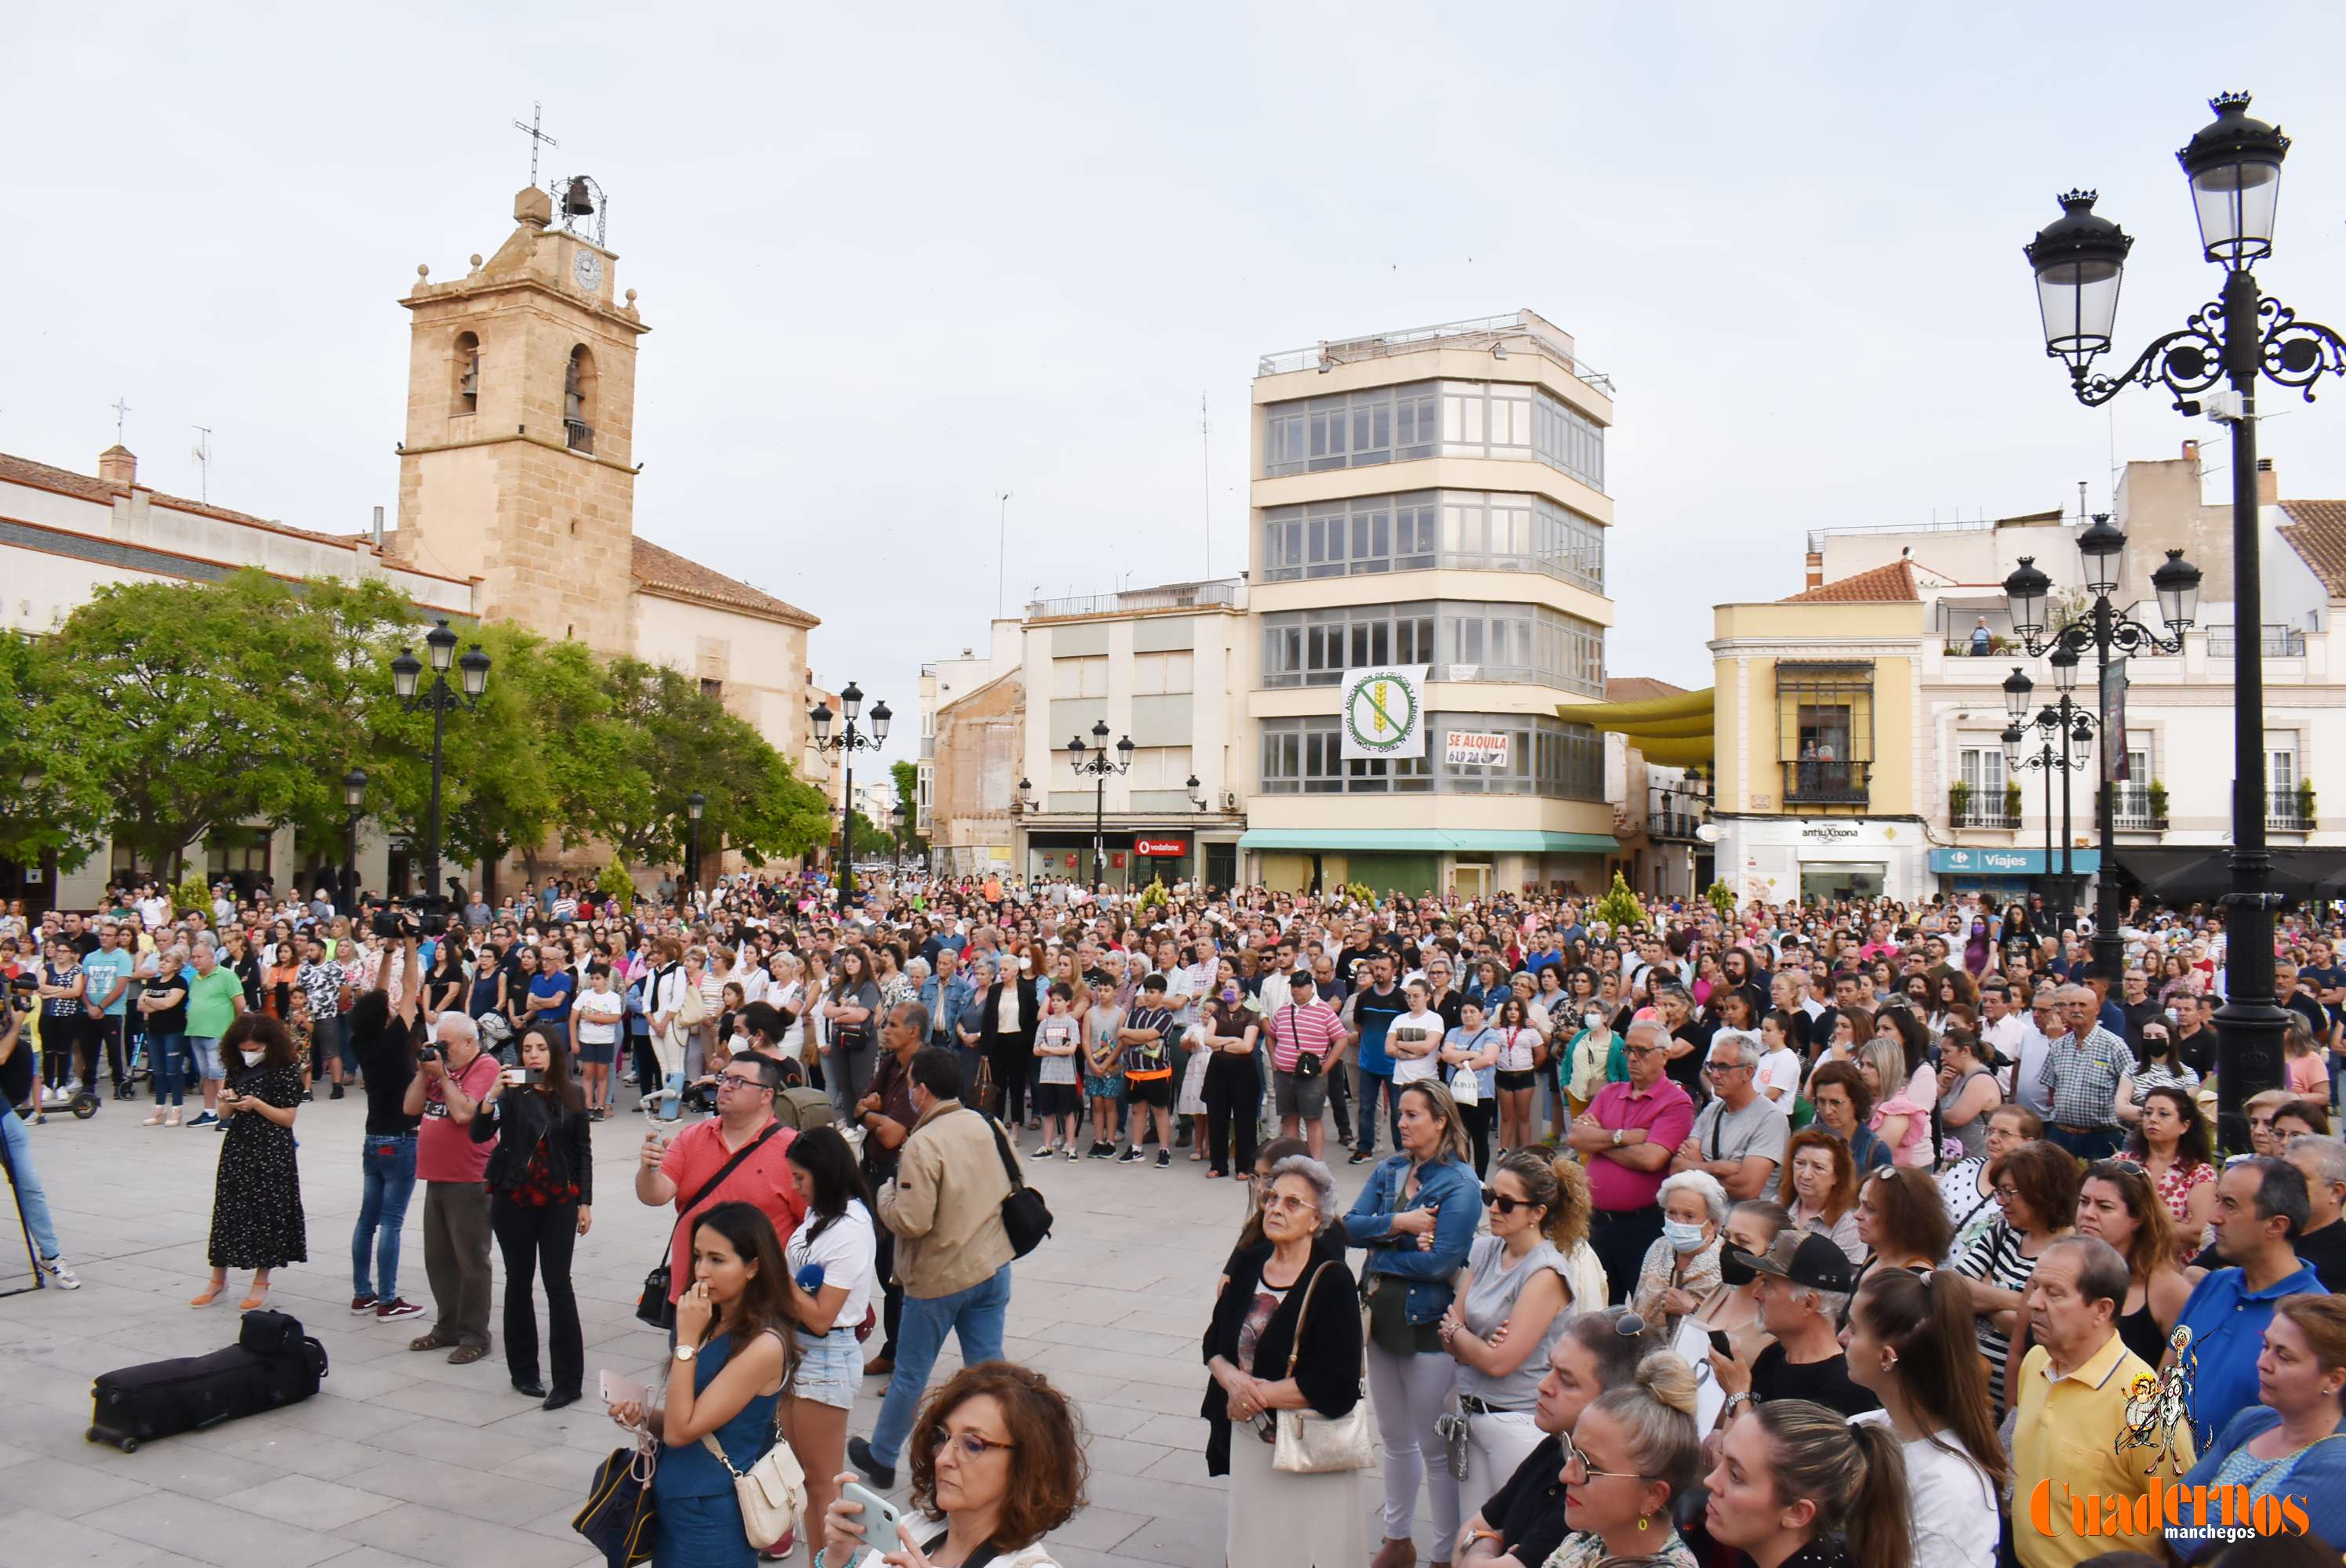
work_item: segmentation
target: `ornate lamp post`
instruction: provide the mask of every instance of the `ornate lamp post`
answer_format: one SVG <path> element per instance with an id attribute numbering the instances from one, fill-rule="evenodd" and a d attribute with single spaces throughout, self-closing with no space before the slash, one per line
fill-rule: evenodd
<path id="1" fill-rule="evenodd" d="M 2070 777 L 2086 763 L 2095 729 L 2090 717 L 2072 705 L 2077 658 L 2073 651 L 2056 648 L 2051 659 L 2059 700 L 2029 716 L 2034 685 L 2017 667 L 2003 685 L 2010 725 L 2002 737 L 2007 779 L 2027 769 L 2044 771 L 2045 792 L 2045 880 L 2054 887 L 2055 908 L 2074 907 L 2076 885 L 2071 855 Z M 2051 780 L 2057 770 L 2062 779 L 2061 852 L 2058 871 L 2055 870 Z M 2032 730 L 2043 738 L 2036 753 L 2025 752 L 2026 737 Z"/>
<path id="2" fill-rule="evenodd" d="M 1111 760 L 1107 738 L 1111 730 L 1103 719 L 1092 726 L 1093 744 L 1089 748 L 1081 735 L 1072 738 L 1066 748 L 1073 769 L 1078 777 L 1091 777 L 1096 782 L 1093 891 L 1096 898 L 1104 891 L 1104 790 L 1107 778 L 1129 772 L 1135 745 L 1128 736 L 1120 738 L 1114 748 L 1118 755 Z"/>
<path id="3" fill-rule="evenodd" d="M 864 694 L 852 680 L 840 692 L 844 721 L 841 733 L 832 736 L 833 716 L 827 704 L 819 704 L 811 713 L 817 749 L 840 753 L 843 768 L 842 845 L 837 906 L 842 917 L 848 910 L 852 890 L 852 822 L 855 812 L 852 782 L 852 757 L 859 750 L 877 750 L 885 741 L 892 715 L 884 700 L 873 703 L 868 731 L 859 728 Z"/>
<path id="4" fill-rule="evenodd" d="M 2285 1016 L 2274 998 L 2273 894 L 2265 832 L 2260 556 L 2255 423 L 2259 380 L 2299 390 L 2309 401 L 2320 376 L 2346 374 L 2346 339 L 2261 293 L 2251 268 L 2272 251 L 2280 170 L 2290 141 L 2278 128 L 2249 117 L 2249 95 L 2228 92 L 2208 103 L 2217 117 L 2177 154 L 2192 192 L 2205 259 L 2226 270 L 2219 297 L 2188 318 L 2185 327 L 2155 340 L 2117 376 L 2092 373 L 2093 361 L 2109 349 L 2123 268 L 2132 239 L 2115 224 L 2092 213 L 2095 192 L 2076 189 L 2061 199 L 2065 212 L 2025 248 L 2035 274 L 2048 354 L 2067 362 L 2076 397 L 2089 407 L 2106 402 L 2128 383 L 2162 384 L 2186 415 L 2206 411 L 2230 425 L 2232 439 L 2236 761 L 2232 809 L 2231 890 L 2225 899 L 2229 995 L 2217 1016 L 2219 1133 L 2227 1148 L 2245 1146 L 2244 1100 L 2280 1081 Z"/>
<path id="5" fill-rule="evenodd" d="M 440 880 L 444 728 L 446 716 L 460 705 L 468 710 L 476 707 L 485 689 L 491 662 L 476 641 L 459 661 L 454 656 L 457 638 L 444 617 L 425 637 L 433 681 L 427 689 L 420 684 L 423 667 L 406 647 L 392 663 L 394 691 L 409 713 L 428 708 L 433 716 L 429 805 L 426 827 L 425 887 L 420 906 L 430 911 L 441 907 Z M 453 665 L 459 669 L 461 691 L 449 686 L 444 677 Z"/>
<path id="6" fill-rule="evenodd" d="M 347 813 L 344 863 L 342 872 L 344 910 L 355 919 L 359 891 L 358 874 L 355 868 L 359 825 L 363 814 L 365 793 L 369 780 L 364 770 L 354 768 L 343 779 L 343 792 Z"/>
<path id="7" fill-rule="evenodd" d="M 688 822 L 689 841 L 687 868 L 688 880 L 693 889 L 698 891 L 701 884 L 699 853 L 699 831 L 707 803 L 706 796 L 696 789 L 688 796 L 685 803 Z"/>

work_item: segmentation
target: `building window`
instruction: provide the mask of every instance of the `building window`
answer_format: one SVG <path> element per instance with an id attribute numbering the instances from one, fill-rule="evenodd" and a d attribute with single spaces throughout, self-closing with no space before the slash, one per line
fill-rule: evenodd
<path id="1" fill-rule="evenodd" d="M 2298 734 L 2290 730 L 2266 730 L 2264 737 L 2264 760 L 2268 823 L 2273 825 L 2294 827 L 2300 822 Z"/>
<path id="2" fill-rule="evenodd" d="M 1867 805 L 1873 742 L 1872 666 L 1869 663 L 1780 664 L 1776 667 L 1780 754 L 1785 773 L 1784 798 L 1788 805 Z"/>
<path id="3" fill-rule="evenodd" d="M 1464 600 L 1282 612 L 1264 616 L 1262 686 L 1267 688 L 1337 685 L 1346 669 L 1383 663 L 1430 665 L 1432 679 L 1546 685 L 1599 697 L 1604 691 L 1604 631 L 1596 624 L 1540 606 Z"/>
<path id="4" fill-rule="evenodd" d="M 1052 662 L 1052 694 L 1055 698 L 1106 697 L 1107 689 L 1107 659 L 1104 657 L 1056 657 Z"/>
<path id="5" fill-rule="evenodd" d="M 1965 746 L 1960 752 L 1959 776 L 1967 791 L 1967 801 L 1955 824 L 1960 827 L 2000 828 L 2016 825 L 2005 815 L 2004 761 L 2000 742 L 1996 745 Z"/>
<path id="6" fill-rule="evenodd" d="M 723 696 L 723 680 L 711 677 L 700 677 L 699 685 L 701 692 L 704 696 L 721 702 Z"/>
<path id="7" fill-rule="evenodd" d="M 480 371 L 480 346 L 477 335 L 466 331 L 458 334 L 454 341 L 453 358 L 454 380 L 452 407 L 454 413 L 468 414 L 477 411 Z"/>
<path id="8" fill-rule="evenodd" d="M 2116 826 L 2148 830 L 2155 825 L 2148 789 L 2155 774 L 2150 736 L 2128 731 L 2126 737 L 2125 764 L 2126 779 L 2113 782 L 2113 809 Z"/>
<path id="9" fill-rule="evenodd" d="M 1271 404 L 1264 410 L 1264 477 L 1382 464 L 1439 455 L 1538 460 L 1602 491 L 1604 427 L 1540 387 L 1511 382 L 1429 382 Z"/>
<path id="10" fill-rule="evenodd" d="M 1184 649 L 1135 655 L 1133 662 L 1133 694 L 1137 696 L 1185 694 L 1193 691 L 1194 652 Z"/>
<path id="11" fill-rule="evenodd" d="M 1261 728 L 1261 790 L 1273 794 L 1425 793 L 1525 795 L 1583 800 L 1603 799 L 1603 738 L 1593 728 L 1539 715 L 1435 712 L 1425 718 L 1432 744 L 1424 757 L 1344 760 L 1337 716 L 1264 719 Z M 1503 766 L 1451 766 L 1439 761 L 1443 732 L 1453 728 L 1509 737 L 1508 759 Z"/>
<path id="12" fill-rule="evenodd" d="M 579 344 L 571 351 L 566 372 L 565 401 L 565 426 L 566 445 L 572 450 L 589 454 L 593 453 L 595 427 L 597 415 L 597 376 L 593 356 L 586 345 Z"/>
<path id="13" fill-rule="evenodd" d="M 1127 776 L 1128 788 L 1133 790 L 1184 790 L 1193 771 L 1191 748 L 1187 746 L 1139 747 L 1133 751 L 1131 769 Z"/>
<path id="14" fill-rule="evenodd" d="M 1267 509 L 1263 512 L 1265 580 L 1276 582 L 1440 567 L 1537 571 L 1601 594 L 1604 590 L 1604 529 L 1593 521 L 1534 495 L 1476 492 L 1420 492 L 1354 498 Z"/>

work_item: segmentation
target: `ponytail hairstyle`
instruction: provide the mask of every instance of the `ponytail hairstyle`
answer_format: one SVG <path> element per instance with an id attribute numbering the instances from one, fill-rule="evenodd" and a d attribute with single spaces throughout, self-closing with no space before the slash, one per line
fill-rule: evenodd
<path id="1" fill-rule="evenodd" d="M 2009 1479 L 2009 1465 L 1995 1427 L 1984 1363 L 1962 1331 L 1974 1318 L 1965 1281 L 1950 1269 L 1936 1270 L 1927 1280 L 1903 1268 L 1873 1271 L 1859 1290 L 1852 1310 L 1878 1341 L 1895 1355 L 1895 1376 L 1932 1435 L 1926 1441 L 1942 1449 L 1968 1453 L 2002 1492 Z M 1951 1432 L 1961 1449 L 1946 1441 L 1941 1432 Z"/>
<path id="2" fill-rule="evenodd" d="M 1634 1461 L 1646 1478 L 1667 1484 L 1671 1512 L 1698 1478 L 1701 1450 L 1694 1419 L 1698 1404 L 1698 1381 L 1690 1366 L 1674 1352 L 1661 1351 L 1647 1355 L 1637 1363 L 1632 1382 L 1613 1386 L 1588 1405 L 1619 1422 L 1630 1436 Z"/>
<path id="3" fill-rule="evenodd" d="M 1545 1210 L 1541 1226 L 1544 1236 L 1560 1251 L 1569 1253 L 1587 1237 L 1594 1205 L 1586 1171 L 1577 1160 L 1565 1156 L 1552 1160 L 1535 1148 L 1512 1151 L 1498 1161 L 1493 1174 L 1505 1172 L 1520 1182 L 1530 1203 Z"/>
<path id="4" fill-rule="evenodd" d="M 1805 1500 L 1814 1506 L 1808 1536 L 1812 1542 L 1840 1535 L 1854 1561 L 1870 1568 L 1910 1568 L 1914 1560 L 1908 1482 L 1899 1441 L 1886 1423 L 1851 1422 L 1838 1411 L 1805 1400 L 1777 1400 L 1750 1408 L 1769 1442 L 1777 1497 L 1781 1507 Z"/>

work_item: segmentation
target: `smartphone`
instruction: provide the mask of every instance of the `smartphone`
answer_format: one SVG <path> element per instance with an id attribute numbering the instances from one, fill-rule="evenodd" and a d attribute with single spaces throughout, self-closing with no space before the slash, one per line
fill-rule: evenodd
<path id="1" fill-rule="evenodd" d="M 599 1378 L 599 1391 L 607 1405 L 615 1405 L 625 1402 L 642 1402 L 648 1396 L 648 1385 L 616 1374 L 607 1369 L 601 1371 Z"/>
<path id="2" fill-rule="evenodd" d="M 520 1068 L 506 1068 L 500 1074 L 501 1082 L 507 1086 L 521 1086 L 525 1081 L 525 1071 Z"/>
<path id="3" fill-rule="evenodd" d="M 863 1561 L 875 1566 L 882 1554 L 902 1549 L 898 1528 L 903 1516 L 898 1507 L 860 1483 L 849 1482 L 842 1491 L 843 1500 L 861 1504 L 862 1511 L 860 1517 L 869 1554 Z"/>
<path id="4" fill-rule="evenodd" d="M 1713 1329 L 1708 1331 L 1707 1338 L 1713 1350 L 1723 1359 L 1733 1360 L 1733 1356 L 1729 1336 L 1723 1331 Z"/>

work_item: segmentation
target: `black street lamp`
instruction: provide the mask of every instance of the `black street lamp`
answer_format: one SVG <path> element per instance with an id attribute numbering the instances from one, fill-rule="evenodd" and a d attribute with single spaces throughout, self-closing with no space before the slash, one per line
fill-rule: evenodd
<path id="1" fill-rule="evenodd" d="M 1115 749 L 1118 756 L 1111 759 L 1107 738 L 1111 730 L 1103 719 L 1092 726 L 1093 744 L 1089 748 L 1080 735 L 1072 738 L 1066 748 L 1072 768 L 1078 777 L 1091 777 L 1096 784 L 1093 889 L 1096 898 L 1105 892 L 1104 795 L 1106 778 L 1128 772 L 1135 746 L 1128 735 L 1117 740 Z"/>
<path id="2" fill-rule="evenodd" d="M 2034 683 L 2016 667 L 2002 686 L 2011 725 L 2002 737 L 2007 779 L 2027 769 L 2045 772 L 2045 876 L 2056 909 L 2074 909 L 2076 884 L 2072 861 L 2071 775 L 2086 764 L 2095 730 L 2091 718 L 2072 705 L 2078 657 L 2067 648 L 2057 648 L 2049 661 L 2054 670 L 2058 701 L 2030 717 Z M 2062 793 L 2060 859 L 2057 872 L 2055 868 L 2052 787 L 2054 773 L 2061 775 Z M 2030 730 L 2044 738 L 2035 754 L 2025 753 L 2023 748 Z"/>
<path id="3" fill-rule="evenodd" d="M 843 767 L 842 850 L 837 907 L 843 918 L 849 906 L 852 887 L 852 822 L 855 812 L 852 782 L 852 757 L 857 750 L 876 750 L 884 744 L 892 715 L 884 700 L 872 705 L 869 732 L 858 728 L 864 694 L 852 680 L 840 693 L 845 723 L 838 736 L 831 734 L 834 717 L 827 704 L 818 704 L 810 716 L 814 728 L 814 743 L 819 750 L 839 752 Z"/>
<path id="4" fill-rule="evenodd" d="M 1186 780 L 1185 787 L 1188 800 L 1196 810 L 1201 813 L 1209 809 L 1209 802 L 1202 791 L 1201 783 L 1198 777 L 1192 774 Z"/>
<path id="5" fill-rule="evenodd" d="M 343 885 L 343 909 L 354 918 L 358 903 L 359 884 L 356 865 L 358 830 L 363 812 L 368 777 L 362 769 L 353 768 L 343 779 L 343 793 L 347 811 Z"/>
<path id="6" fill-rule="evenodd" d="M 439 908 L 444 726 L 446 716 L 460 705 L 469 710 L 476 707 L 485 689 L 491 662 L 476 641 L 459 661 L 454 655 L 458 638 L 442 617 L 425 638 L 433 679 L 428 689 L 420 683 L 424 667 L 414 658 L 411 647 L 404 647 L 392 664 L 395 693 L 408 712 L 428 708 L 433 715 L 429 809 L 427 817 L 425 886 L 420 906 L 428 909 Z M 444 677 L 453 665 L 459 670 L 461 692 L 448 684 Z"/>
<path id="7" fill-rule="evenodd" d="M 2219 1135 L 2226 1147 L 2245 1147 L 2244 1101 L 2280 1083 L 2285 1015 L 2275 1001 L 2271 864 L 2265 836 L 2260 554 L 2255 424 L 2259 380 L 2299 390 L 2309 402 L 2320 376 L 2346 374 L 2346 339 L 2262 295 L 2251 267 L 2271 252 L 2280 168 L 2290 142 L 2278 128 L 2249 117 L 2249 95 L 2229 92 L 2209 101 L 2217 117 L 2177 154 L 2191 188 L 2205 259 L 2226 269 L 2220 296 L 2190 317 L 2183 329 L 2155 340 L 2116 377 L 2090 373 L 2094 359 L 2109 349 L 2124 263 L 2132 241 L 2116 225 L 2091 214 L 2095 193 L 2078 190 L 2061 198 L 2066 213 L 2025 248 L 2036 278 L 2048 354 L 2068 363 L 2076 396 L 2088 407 L 2105 403 L 2129 383 L 2163 384 L 2187 416 L 2208 409 L 2232 429 L 2235 773 L 2232 805 L 2231 891 L 2225 897 L 2229 995 L 2217 1015 Z M 2153 578 L 2167 614 L 2168 591 Z M 2229 392 L 2209 397 L 2220 382 Z"/>
<path id="8" fill-rule="evenodd" d="M 707 802 L 706 796 L 698 789 L 688 795 L 685 804 L 688 821 L 689 839 L 687 868 L 689 883 L 696 891 L 701 886 L 699 855 L 699 830 Z"/>

